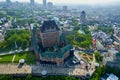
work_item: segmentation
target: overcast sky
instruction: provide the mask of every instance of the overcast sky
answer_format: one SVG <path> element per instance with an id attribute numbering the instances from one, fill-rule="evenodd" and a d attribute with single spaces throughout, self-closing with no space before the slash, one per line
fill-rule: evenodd
<path id="1" fill-rule="evenodd" d="M 111 4 L 116 2 L 120 2 L 120 0 L 47 0 L 47 2 L 59 3 L 59 4 L 63 3 L 67 4 L 65 3 L 69 4 L 67 3 L 72 4 Z M 25 2 L 29 2 L 31 0 L 10 0 L 13 1 Z M 35 0 L 35 2 L 42 3 L 42 0 Z M 6 1 L 4 0 L 0 0 L 1 1 Z"/>

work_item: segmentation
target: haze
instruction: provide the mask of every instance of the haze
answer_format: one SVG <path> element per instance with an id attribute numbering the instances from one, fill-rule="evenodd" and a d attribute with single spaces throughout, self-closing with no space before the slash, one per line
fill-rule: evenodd
<path id="1" fill-rule="evenodd" d="M 120 2 L 120 0 L 47 0 L 47 2 L 51 2 L 59 4 L 112 4 L 118 2 Z M 25 2 L 29 2 L 31 0 L 10 0 L 14 2 L 14 1 Z M 40 3 L 42 3 L 42 0 L 35 0 L 35 2 Z M 6 1 L 4 0 L 0 0 L 1 1 Z"/>

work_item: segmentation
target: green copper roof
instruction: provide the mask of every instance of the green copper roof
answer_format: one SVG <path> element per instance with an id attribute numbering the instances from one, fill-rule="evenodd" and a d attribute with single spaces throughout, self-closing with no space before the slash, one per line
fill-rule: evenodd
<path id="1" fill-rule="evenodd" d="M 69 50 L 73 48 L 72 47 L 71 45 L 68 45 L 62 48 L 57 52 L 44 52 L 40 53 L 43 58 L 62 58 L 67 51 L 71 51 Z"/>

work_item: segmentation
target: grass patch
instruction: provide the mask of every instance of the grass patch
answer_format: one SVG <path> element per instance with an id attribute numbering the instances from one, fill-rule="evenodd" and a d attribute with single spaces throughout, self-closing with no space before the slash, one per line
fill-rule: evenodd
<path id="1" fill-rule="evenodd" d="M 17 53 L 15 58 L 14 61 L 16 63 L 18 63 L 20 59 L 26 59 L 26 53 Z"/>
<path id="2" fill-rule="evenodd" d="M 28 64 L 35 64 L 35 56 L 34 52 L 32 52 L 28 51 L 28 52 L 17 53 L 15 59 L 14 58 L 14 63 L 18 63 L 20 59 L 25 59 L 25 62 Z"/>
<path id="3" fill-rule="evenodd" d="M 0 63 L 11 63 L 12 61 L 12 57 L 13 59 L 14 54 L 10 54 L 12 55 L 6 55 L 0 56 Z"/>
<path id="4" fill-rule="evenodd" d="M 21 59 L 24 59 L 27 64 L 35 64 L 35 58 L 36 60 L 35 55 L 33 51 L 28 51 L 26 52 L 16 53 L 16 56 L 13 63 L 19 63 L 20 58 Z M 12 61 L 14 54 L 12 54 L 8 55 L 0 56 L 0 63 L 12 63 Z"/>
<path id="5" fill-rule="evenodd" d="M 83 52 L 79 52 L 80 55 L 85 54 Z"/>

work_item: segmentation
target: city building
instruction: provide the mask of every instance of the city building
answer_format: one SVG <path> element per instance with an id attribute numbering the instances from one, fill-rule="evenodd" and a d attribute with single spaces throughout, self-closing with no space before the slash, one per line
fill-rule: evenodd
<path id="1" fill-rule="evenodd" d="M 48 2 L 47 7 L 49 10 L 53 9 L 53 3 L 52 2 Z"/>
<path id="2" fill-rule="evenodd" d="M 33 5 L 34 5 L 35 1 L 34 3 L 34 0 L 30 0 L 30 4 Z"/>
<path id="3" fill-rule="evenodd" d="M 43 7 L 46 8 L 46 0 L 43 0 Z"/>
<path id="4" fill-rule="evenodd" d="M 34 48 L 36 49 L 34 49 L 37 56 L 37 59 L 41 61 L 41 62 L 45 61 L 46 62 L 50 62 L 54 63 L 58 65 L 64 64 L 64 60 L 70 56 L 70 51 L 72 48 L 73 47 L 69 44 L 67 44 L 67 41 L 64 35 L 65 34 L 61 32 L 63 31 L 60 31 L 59 27 L 57 26 L 54 20 L 50 20 L 52 21 L 44 21 L 43 25 L 39 28 L 35 29 L 34 32 L 35 36 L 33 36 L 35 40 L 35 46 Z"/>
<path id="5" fill-rule="evenodd" d="M 80 21 L 82 25 L 86 25 L 86 12 L 84 11 L 82 11 L 80 17 Z"/>
<path id="6" fill-rule="evenodd" d="M 67 11 L 68 9 L 68 7 L 67 6 L 63 6 L 63 11 Z"/>
<path id="7" fill-rule="evenodd" d="M 6 0 L 6 3 L 11 3 L 11 0 Z"/>

